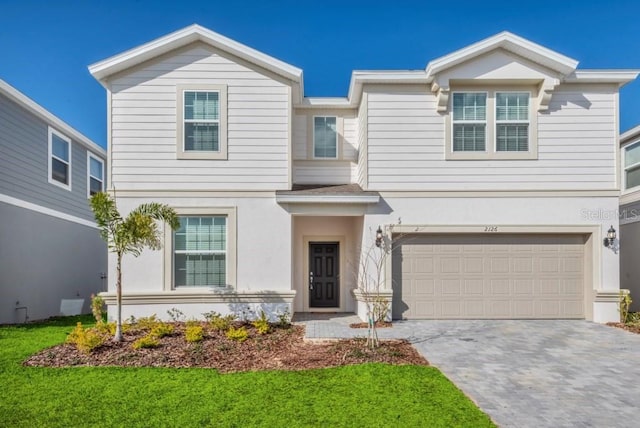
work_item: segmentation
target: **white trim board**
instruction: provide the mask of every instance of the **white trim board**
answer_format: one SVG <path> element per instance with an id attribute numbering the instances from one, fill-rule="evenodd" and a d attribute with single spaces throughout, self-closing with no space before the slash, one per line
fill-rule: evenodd
<path id="1" fill-rule="evenodd" d="M 0 193 L 0 202 L 26 209 L 56 218 L 68 221 L 97 229 L 97 225 L 93 222 L 55 210 L 48 208 L 6 195 Z"/>

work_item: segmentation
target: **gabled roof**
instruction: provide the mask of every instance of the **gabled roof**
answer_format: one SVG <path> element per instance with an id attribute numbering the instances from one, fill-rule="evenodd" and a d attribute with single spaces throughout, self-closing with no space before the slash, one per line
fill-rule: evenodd
<path id="1" fill-rule="evenodd" d="M 172 33 L 89 66 L 90 73 L 98 80 L 102 82 L 110 76 L 124 70 L 186 45 L 199 41 L 243 59 L 251 63 L 259 66 L 294 82 L 302 84 L 302 70 L 214 32 L 196 24 L 187 27 Z"/>
<path id="2" fill-rule="evenodd" d="M 442 71 L 494 50 L 501 48 L 542 65 L 563 75 L 567 75 L 573 72 L 577 67 L 578 61 L 570 58 L 537 44 L 506 31 L 500 33 L 432 61 L 427 65 L 426 70 L 428 76 L 430 77 Z"/>
<path id="3" fill-rule="evenodd" d="M 22 93 L 4 81 L 0 79 L 0 93 L 24 108 L 51 126 L 84 146 L 88 149 L 97 154 L 101 155 L 106 158 L 106 151 L 101 147 L 78 131 Z"/>

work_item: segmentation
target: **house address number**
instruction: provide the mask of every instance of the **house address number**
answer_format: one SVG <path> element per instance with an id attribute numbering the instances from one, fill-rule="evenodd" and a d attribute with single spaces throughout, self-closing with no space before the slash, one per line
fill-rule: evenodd
<path id="1" fill-rule="evenodd" d="M 498 232 L 498 227 L 496 226 L 485 226 L 484 228 L 484 232 Z"/>

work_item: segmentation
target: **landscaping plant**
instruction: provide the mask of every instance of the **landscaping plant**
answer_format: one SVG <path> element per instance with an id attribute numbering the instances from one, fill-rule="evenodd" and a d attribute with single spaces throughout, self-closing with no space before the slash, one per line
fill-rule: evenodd
<path id="1" fill-rule="evenodd" d="M 90 202 L 102 238 L 107 242 L 109 251 L 116 254 L 116 294 L 117 306 L 116 329 L 114 336 L 114 341 L 121 342 L 123 338 L 122 331 L 122 258 L 126 253 L 138 257 L 144 248 L 157 250 L 161 248 L 160 232 L 157 221 L 165 222 L 174 230 L 178 229 L 180 225 L 178 217 L 175 211 L 167 205 L 156 203 L 146 203 L 139 206 L 129 213 L 127 217 L 123 218 L 117 208 L 115 198 L 104 192 L 98 192 L 91 197 Z"/>
<path id="2" fill-rule="evenodd" d="M 251 323 L 260 335 L 262 335 L 267 334 L 270 330 L 270 325 L 267 317 L 264 311 L 261 311 L 261 314 L 259 318 L 255 320 Z"/>

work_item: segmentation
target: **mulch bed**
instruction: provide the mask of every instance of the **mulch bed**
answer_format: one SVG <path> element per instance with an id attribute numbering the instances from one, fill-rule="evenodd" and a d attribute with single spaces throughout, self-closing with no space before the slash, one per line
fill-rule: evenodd
<path id="1" fill-rule="evenodd" d="M 110 340 L 89 354 L 84 354 L 70 344 L 63 344 L 42 350 L 24 362 L 26 366 L 64 367 L 79 366 L 160 367 L 184 368 L 189 367 L 213 368 L 223 373 L 264 370 L 298 370 L 340 366 L 374 362 L 393 364 L 429 365 L 406 340 L 380 341 L 380 347 L 374 350 L 367 348 L 365 339 L 356 339 L 319 343 L 304 342 L 304 327 L 295 325 L 285 328 L 275 328 L 267 335 L 259 335 L 252 326 L 246 326 L 250 337 L 244 342 L 230 340 L 221 332 L 205 327 L 204 341 L 189 344 L 184 338 L 184 323 L 174 323 L 175 331 L 171 336 L 163 337 L 158 348 L 133 350 L 132 344 L 135 340 L 145 335 L 147 331 L 133 330 L 126 333 L 124 342 L 116 343 Z"/>
<path id="2" fill-rule="evenodd" d="M 633 324 L 613 323 L 607 323 L 608 326 L 610 326 L 623 329 L 629 331 L 633 333 L 640 334 L 640 324 Z"/>

